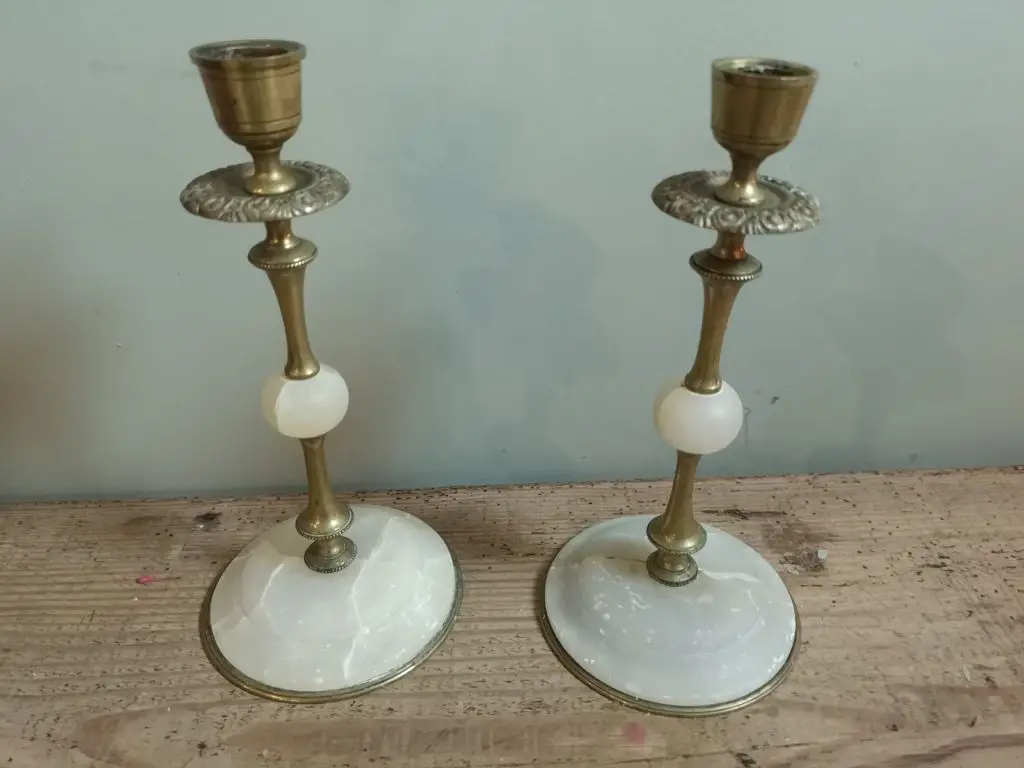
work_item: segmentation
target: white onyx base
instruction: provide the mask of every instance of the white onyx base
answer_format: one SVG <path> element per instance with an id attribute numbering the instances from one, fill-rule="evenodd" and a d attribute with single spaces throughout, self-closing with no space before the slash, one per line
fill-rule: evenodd
<path id="1" fill-rule="evenodd" d="M 351 505 L 355 518 L 345 534 L 358 546 L 355 562 L 333 575 L 313 572 L 304 563 L 302 555 L 311 542 L 296 533 L 293 518 L 280 523 L 250 543 L 231 561 L 211 590 L 201 621 L 204 644 L 213 664 L 233 683 L 254 694 L 285 701 L 328 701 L 356 696 L 398 678 L 424 660 L 444 639 L 453 624 L 460 603 L 462 587 L 458 565 L 442 537 L 427 524 L 406 512 L 382 506 Z"/>
<path id="2" fill-rule="evenodd" d="M 554 651 L 574 674 L 599 692 L 628 705 L 660 714 L 701 716 L 731 711 L 767 695 L 783 680 L 794 658 L 800 629 L 795 604 L 781 577 L 755 550 L 724 531 L 705 525 L 707 544 L 695 555 L 700 571 L 695 580 L 683 586 L 666 586 L 649 577 L 645 563 L 653 549 L 645 533 L 652 516 L 630 516 L 599 523 L 574 537 L 558 552 L 547 573 L 544 592 L 544 628 Z"/>

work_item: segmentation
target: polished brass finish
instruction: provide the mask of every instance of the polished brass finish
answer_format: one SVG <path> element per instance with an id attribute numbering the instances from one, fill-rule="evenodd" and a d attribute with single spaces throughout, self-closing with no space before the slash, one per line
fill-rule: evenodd
<path id="1" fill-rule="evenodd" d="M 451 610 L 439 630 L 422 651 L 408 663 L 391 670 L 375 679 L 354 687 L 316 692 L 293 691 L 263 684 L 242 673 L 224 657 L 217 646 L 213 633 L 210 617 L 210 607 L 214 592 L 223 572 L 219 574 L 208 589 L 201 607 L 199 619 L 199 634 L 202 647 L 215 670 L 231 684 L 248 693 L 274 702 L 294 704 L 315 704 L 342 701 L 360 696 L 382 687 L 401 678 L 425 662 L 440 646 L 451 633 L 459 613 L 464 593 L 463 575 L 457 559 L 449 548 L 455 572 L 456 585 Z"/>
<path id="2" fill-rule="evenodd" d="M 239 40 L 202 45 L 190 50 L 190 57 L 199 69 L 216 120 L 223 133 L 231 140 L 244 146 L 253 157 L 253 167 L 242 182 L 246 190 L 254 195 L 274 195 L 294 190 L 298 184 L 296 177 L 280 160 L 281 146 L 296 132 L 301 120 L 301 62 L 305 55 L 305 47 L 298 43 L 280 40 Z"/>
<path id="3" fill-rule="evenodd" d="M 248 251 L 249 262 L 267 273 L 277 298 L 285 332 L 287 356 L 284 374 L 288 379 L 310 379 L 321 370 L 311 347 L 305 318 L 304 283 L 306 266 L 318 255 L 315 244 L 294 234 L 290 219 L 321 211 L 339 202 L 349 191 L 348 181 L 336 170 L 310 162 L 280 162 L 281 147 L 295 133 L 301 121 L 301 65 L 306 49 L 299 43 L 280 40 L 244 40 L 201 45 L 191 50 L 190 57 L 199 69 L 216 122 L 227 137 L 249 150 L 254 163 L 224 167 L 196 178 L 182 192 L 181 203 L 191 214 L 219 221 L 245 223 L 263 222 L 267 237 Z M 304 559 L 309 569 L 322 573 L 335 573 L 352 563 L 357 554 L 356 544 L 342 535 L 352 523 L 352 510 L 337 500 L 328 478 L 323 435 L 301 441 L 309 486 L 309 503 L 296 520 L 297 533 L 311 540 Z"/>
<path id="4" fill-rule="evenodd" d="M 593 676 L 566 651 L 557 638 L 544 608 L 543 594 L 541 594 L 539 616 L 543 636 L 554 654 L 573 676 L 599 694 L 613 701 L 646 713 L 667 716 L 697 718 L 727 714 L 742 709 L 760 701 L 775 691 L 785 680 L 793 668 L 797 659 L 801 642 L 801 624 L 799 612 L 794 600 L 795 624 L 794 643 L 791 652 L 779 672 L 763 686 L 743 697 L 714 706 L 702 707 L 685 707 L 662 705 L 641 699 L 607 685 Z M 544 579 L 539 582 L 543 589 Z"/>
<path id="5" fill-rule="evenodd" d="M 733 205 L 747 207 L 762 205 L 766 197 L 758 182 L 758 169 L 766 158 L 788 146 L 796 136 L 807 105 L 817 81 L 817 72 L 810 67 L 780 60 L 756 58 L 717 59 L 712 65 L 712 98 L 711 125 L 714 138 L 732 157 L 732 170 L 728 179 L 716 191 L 715 195 L 720 201 Z"/>
<path id="6" fill-rule="evenodd" d="M 820 220 L 820 206 L 813 196 L 791 183 L 757 174 L 762 160 L 786 147 L 795 137 L 818 76 L 810 67 L 771 59 L 724 59 L 713 62 L 712 129 L 717 142 L 730 153 L 733 162 L 732 173 L 695 171 L 669 177 L 656 186 L 651 197 L 661 210 L 679 220 L 719 232 L 714 246 L 691 255 L 690 264 L 702 279 L 704 290 L 703 315 L 697 353 L 682 385 L 697 394 L 712 395 L 722 390 L 720 363 L 723 343 L 733 305 L 741 287 L 761 274 L 762 264 L 746 251 L 745 238 L 750 235 L 791 233 L 810 229 Z M 694 555 L 704 544 L 706 536 L 694 513 L 693 494 L 699 456 L 680 452 L 666 510 L 648 525 L 647 536 L 656 549 L 647 560 L 647 571 L 654 580 L 671 587 L 686 585 L 700 576 Z M 726 707 L 718 707 L 706 714 L 730 711 L 753 702 L 777 686 L 793 660 L 767 688 Z M 604 692 L 623 701 L 622 694 Z"/>

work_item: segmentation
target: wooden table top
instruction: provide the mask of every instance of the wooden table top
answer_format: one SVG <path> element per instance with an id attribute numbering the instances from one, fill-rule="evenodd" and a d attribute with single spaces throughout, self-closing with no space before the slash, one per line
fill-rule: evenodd
<path id="1" fill-rule="evenodd" d="M 16 504 L 0 506 L 0 767 L 33 768 L 338 768 L 342 766 L 653 766 L 679 768 L 1010 768 L 1024 765 L 1024 517 L 1024 469 L 706 480 L 696 492 L 703 519 L 738 534 L 772 560 L 786 579 L 802 611 L 803 641 L 797 668 L 777 694 L 747 710 L 715 719 L 683 720 L 643 715 L 601 698 L 564 671 L 543 642 L 534 611 L 538 577 L 558 547 L 585 526 L 616 515 L 659 512 L 668 492 L 667 482 L 451 489 L 362 495 L 357 499 L 392 504 L 422 516 L 444 534 L 461 560 L 467 582 L 463 610 L 453 635 L 429 661 L 401 681 L 362 698 L 333 705 L 290 706 L 264 702 L 232 689 L 208 665 L 197 638 L 197 611 L 213 576 L 250 538 L 301 508 L 299 497 Z"/>

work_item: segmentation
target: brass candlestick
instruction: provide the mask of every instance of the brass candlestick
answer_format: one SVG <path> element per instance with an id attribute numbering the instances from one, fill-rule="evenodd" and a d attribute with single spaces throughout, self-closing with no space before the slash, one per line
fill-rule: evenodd
<path id="1" fill-rule="evenodd" d="M 762 264 L 745 250 L 746 236 L 798 232 L 814 227 L 821 216 L 816 198 L 790 183 L 757 174 L 764 159 L 788 146 L 795 137 L 818 76 L 810 67 L 774 59 L 719 59 L 712 64 L 712 132 L 732 160 L 732 172 L 687 172 L 657 184 L 651 197 L 662 211 L 689 224 L 718 231 L 715 245 L 692 256 L 689 263 L 705 284 L 703 318 L 695 362 L 681 384 L 673 382 L 656 399 L 655 420 L 659 435 L 677 451 L 677 466 L 667 507 L 660 516 L 625 517 L 603 522 L 577 535 L 557 554 L 546 577 L 543 625 L 551 647 L 573 673 L 601 693 L 642 710 L 666 715 L 697 716 L 728 712 L 753 703 L 777 688 L 793 665 L 800 637 L 797 609 L 782 579 L 758 553 L 724 531 L 697 522 L 693 507 L 694 480 L 700 456 L 727 448 L 741 430 L 744 410 L 737 394 L 720 376 L 720 357 L 729 315 L 741 286 L 761 275 Z"/>
<path id="2" fill-rule="evenodd" d="M 307 51 L 299 42 L 272 40 L 244 40 L 200 45 L 189 53 L 200 72 L 216 121 L 225 136 L 249 151 L 253 162 L 219 169 L 194 179 L 180 195 L 183 207 L 196 216 L 223 222 L 265 224 L 266 238 L 249 250 L 248 260 L 268 275 L 282 314 L 287 352 L 284 372 L 270 376 L 261 392 L 264 416 L 280 432 L 301 442 L 308 480 L 308 502 L 300 514 L 255 539 L 231 562 L 210 588 L 201 615 L 201 640 L 213 664 L 229 681 L 254 694 L 281 701 L 314 702 L 349 698 L 388 683 L 411 670 L 439 646 L 452 627 L 461 600 L 461 575 L 457 562 L 439 535 L 423 522 L 404 512 L 384 507 L 339 503 L 330 482 L 324 451 L 325 435 L 341 421 L 349 406 L 349 390 L 339 372 L 317 360 L 311 348 L 305 320 L 303 292 L 305 269 L 317 255 L 316 245 L 292 233 L 292 219 L 326 210 L 346 197 L 350 185 L 339 171 L 312 162 L 282 162 L 281 150 L 301 122 L 301 63 Z"/>

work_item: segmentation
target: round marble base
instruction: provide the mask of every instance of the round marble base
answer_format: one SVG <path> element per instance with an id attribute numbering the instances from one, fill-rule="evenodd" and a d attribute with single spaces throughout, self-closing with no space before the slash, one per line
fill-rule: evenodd
<path id="1" fill-rule="evenodd" d="M 668 586 L 653 580 L 647 572 L 646 561 L 653 548 L 645 534 L 651 515 L 617 518 L 591 527 L 570 540 L 555 557 L 546 575 L 542 624 L 551 648 L 572 673 L 601 694 L 644 711 L 675 716 L 702 716 L 734 711 L 769 694 L 781 683 L 793 664 L 799 640 L 799 616 L 787 587 L 771 565 L 752 548 L 724 531 L 706 525 L 707 543 L 695 556 L 700 570 L 695 580 L 683 586 Z"/>
<path id="2" fill-rule="evenodd" d="M 439 646 L 452 628 L 461 601 L 462 584 L 459 566 L 441 536 L 420 519 L 397 509 L 368 505 L 351 505 L 355 519 L 345 535 L 357 543 L 357 560 L 340 572 L 324 575 L 307 569 L 302 557 L 310 542 L 295 531 L 294 518 L 280 523 L 248 544 L 228 565 L 209 591 L 201 614 L 200 635 L 212 664 L 231 682 L 246 691 L 270 699 L 289 702 L 325 702 L 354 697 L 396 680 L 422 662 Z"/>

